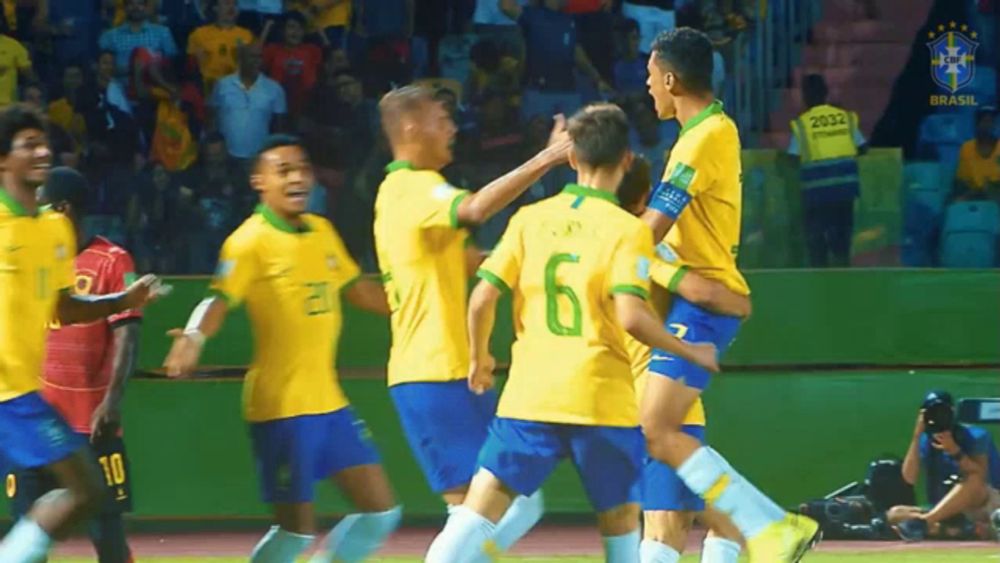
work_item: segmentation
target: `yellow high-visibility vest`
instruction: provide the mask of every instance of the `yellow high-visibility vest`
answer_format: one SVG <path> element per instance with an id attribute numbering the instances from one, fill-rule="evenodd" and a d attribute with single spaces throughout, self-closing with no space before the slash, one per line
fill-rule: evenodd
<path id="1" fill-rule="evenodd" d="M 812 107 L 790 123 L 800 153 L 802 189 L 807 192 L 813 192 L 823 188 L 824 192 L 835 190 L 842 193 L 848 191 L 853 195 L 857 195 L 859 178 L 856 158 L 858 151 L 854 141 L 858 127 L 858 114 L 827 104 Z"/>

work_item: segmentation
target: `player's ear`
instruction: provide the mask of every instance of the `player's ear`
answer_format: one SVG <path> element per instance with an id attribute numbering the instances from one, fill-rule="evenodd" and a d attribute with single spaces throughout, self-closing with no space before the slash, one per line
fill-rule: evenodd
<path id="1" fill-rule="evenodd" d="M 579 161 L 576 153 L 576 149 L 574 145 L 569 151 L 568 156 L 568 163 L 572 170 L 578 171 Z"/>

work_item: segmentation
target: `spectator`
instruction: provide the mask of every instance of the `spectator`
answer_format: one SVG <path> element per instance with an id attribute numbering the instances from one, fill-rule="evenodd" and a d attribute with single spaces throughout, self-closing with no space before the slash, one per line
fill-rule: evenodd
<path id="1" fill-rule="evenodd" d="M 637 21 L 639 28 L 639 38 L 640 52 L 647 55 L 656 36 L 661 33 L 675 28 L 674 0 L 625 0 L 622 5 L 622 13 L 623 17 Z"/>
<path id="2" fill-rule="evenodd" d="M 59 69 L 72 62 L 89 61 L 96 59 L 98 54 L 97 43 L 100 31 L 103 27 L 99 7 L 96 2 L 75 0 L 48 0 L 48 25 L 52 46 L 52 58 L 55 68 Z"/>
<path id="3" fill-rule="evenodd" d="M 954 519 L 963 517 L 973 524 L 988 526 L 991 513 L 1000 507 L 1000 455 L 988 431 L 975 426 L 959 424 L 955 421 L 953 400 L 949 393 L 942 391 L 932 391 L 926 397 L 919 412 L 910 445 L 903 462 L 902 472 L 904 480 L 911 485 L 916 485 L 920 472 L 924 472 L 927 500 L 935 506 L 928 511 L 916 506 L 895 506 L 887 512 L 888 524 L 895 525 L 898 533 L 908 541 L 922 540 L 929 536 L 945 537 L 942 527 Z"/>
<path id="4" fill-rule="evenodd" d="M 109 51 L 103 51 L 98 57 L 95 66 L 97 94 L 100 102 L 106 102 L 125 114 L 132 115 L 132 109 L 123 86 L 115 77 L 115 54 Z"/>
<path id="5" fill-rule="evenodd" d="M 291 12 L 285 15 L 283 37 L 283 42 L 268 44 L 263 51 L 263 67 L 268 76 L 278 82 L 284 89 L 288 103 L 289 113 L 294 116 L 299 114 L 306 104 L 309 94 L 315 85 L 322 61 L 322 53 L 316 45 L 303 43 L 306 23 L 305 17 L 300 12 Z"/>
<path id="6" fill-rule="evenodd" d="M 519 105 L 520 84 L 519 75 L 519 62 L 512 57 L 504 55 L 492 40 L 487 39 L 474 44 L 469 54 L 473 64 L 467 99 L 474 103 L 479 103 L 482 93 L 488 91 L 503 94 L 509 98 L 514 105 Z"/>
<path id="7" fill-rule="evenodd" d="M 854 201 L 859 195 L 859 176 L 856 156 L 867 151 L 867 144 L 858 127 L 857 114 L 826 103 L 827 89 L 824 78 L 816 73 L 803 77 L 802 94 L 807 110 L 790 124 L 793 133 L 787 153 L 799 160 L 803 219 L 809 262 L 812 267 L 825 267 L 829 265 L 844 267 L 849 264 L 854 215 Z"/>
<path id="8" fill-rule="evenodd" d="M 365 68 L 366 92 L 380 94 L 395 86 L 401 86 L 410 82 L 412 77 L 410 40 L 414 31 L 415 0 L 354 0 L 357 11 L 355 36 L 361 39 L 364 46 L 355 50 L 363 55 L 363 60 L 355 67 Z"/>
<path id="9" fill-rule="evenodd" d="M 179 187 L 163 167 L 157 163 L 141 171 L 137 178 L 137 188 L 130 198 L 126 220 L 126 229 L 129 239 L 129 245 L 135 252 L 137 270 L 171 273 L 190 273 L 190 251 L 195 245 L 192 235 L 197 231 L 196 214 L 191 204 L 192 194 L 191 189 Z"/>
<path id="10" fill-rule="evenodd" d="M 473 15 L 474 31 L 479 37 L 493 42 L 501 51 L 503 55 L 511 56 L 519 62 L 523 62 L 525 57 L 525 45 L 524 38 L 518 25 L 518 21 L 523 7 L 529 4 L 528 0 L 476 0 L 475 10 Z"/>
<path id="11" fill-rule="evenodd" d="M 66 131 L 80 148 L 85 148 L 86 140 L 86 124 L 84 116 L 85 111 L 80 111 L 81 94 L 84 86 L 84 71 L 82 66 L 74 63 L 67 66 L 63 69 L 62 86 L 62 97 L 50 103 L 48 107 L 48 114 L 50 122 L 57 125 Z"/>
<path id="12" fill-rule="evenodd" d="M 614 64 L 614 86 L 619 94 L 627 95 L 638 94 L 646 97 L 646 82 L 648 74 L 646 66 L 649 59 L 641 54 L 639 45 L 640 41 L 639 27 L 637 22 L 632 19 L 626 19 L 622 25 L 623 45 L 624 51 L 622 57 Z"/>
<path id="13" fill-rule="evenodd" d="M 239 25 L 248 29 L 263 40 L 266 36 L 265 29 L 273 25 L 281 16 L 284 10 L 283 0 L 238 0 L 238 5 L 240 12 L 239 21 Z"/>
<path id="14" fill-rule="evenodd" d="M 996 107 L 980 107 L 975 114 L 975 137 L 962 145 L 960 149 L 958 167 L 956 175 L 955 198 L 966 199 L 986 197 L 1000 198 L 1000 141 L 997 137 L 995 126 Z"/>
<path id="15" fill-rule="evenodd" d="M 191 269 L 195 273 L 210 273 L 224 239 L 249 212 L 253 205 L 254 195 L 249 186 L 248 179 L 229 157 L 224 138 L 218 133 L 211 133 L 202 142 L 201 156 L 196 165 L 178 177 L 181 192 L 189 191 L 198 216 L 198 236 L 204 238 L 193 248 Z"/>
<path id="16" fill-rule="evenodd" d="M 321 35 L 321 43 L 329 47 L 343 49 L 345 44 L 346 33 L 352 14 L 352 0 L 297 0 L 289 3 L 292 10 L 301 12 L 307 15 L 309 31 Z"/>
<path id="17" fill-rule="evenodd" d="M 126 19 L 124 23 L 106 31 L 99 38 L 100 49 L 114 53 L 116 74 L 120 78 L 129 77 L 134 51 L 138 48 L 145 48 L 152 56 L 171 58 L 178 54 L 178 49 L 168 28 L 148 21 L 151 12 L 145 0 L 125 0 L 125 13 Z"/>
<path id="18" fill-rule="evenodd" d="M 191 33 L 196 29 L 212 20 L 211 5 L 214 0 L 159 0 L 159 17 L 157 22 L 169 28 L 173 35 L 176 44 L 182 46 L 187 44 Z M 234 5 L 236 0 L 230 0 Z"/>
<path id="19" fill-rule="evenodd" d="M 225 138 L 230 155 L 242 161 L 245 170 L 249 171 L 249 163 L 271 131 L 282 128 L 287 109 L 285 94 L 278 83 L 261 74 L 262 48 L 258 43 L 239 46 L 237 53 L 239 66 L 238 72 L 227 76 L 218 81 L 209 101 L 209 121 Z"/>
<path id="20" fill-rule="evenodd" d="M 29 81 L 34 81 L 34 75 L 30 58 L 27 49 L 16 39 L 5 33 L 0 33 L 0 108 L 17 101 L 17 95 L 19 78 L 23 78 Z"/>
<path id="21" fill-rule="evenodd" d="M 187 54 L 195 58 L 204 83 L 205 91 L 210 94 L 217 80 L 236 71 L 236 50 L 239 45 L 252 43 L 253 37 L 250 31 L 235 24 L 238 14 L 235 0 L 217 0 L 211 7 L 215 20 L 213 24 L 198 27 L 189 37 L 187 45 Z"/>
<path id="22" fill-rule="evenodd" d="M 558 113 L 572 113 L 582 105 L 582 99 L 577 86 L 575 70 L 579 69 L 593 81 L 601 92 L 610 93 L 611 88 L 593 66 L 581 46 L 577 43 L 576 28 L 573 17 L 561 11 L 567 0 L 533 0 L 531 5 L 524 8 L 519 19 L 525 31 L 527 56 L 525 77 L 526 81 L 521 113 L 527 118 L 536 115 L 549 116 Z"/>

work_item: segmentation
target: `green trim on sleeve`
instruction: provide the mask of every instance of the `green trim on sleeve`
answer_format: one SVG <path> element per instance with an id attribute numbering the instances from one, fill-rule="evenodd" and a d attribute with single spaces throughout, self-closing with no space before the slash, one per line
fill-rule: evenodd
<path id="1" fill-rule="evenodd" d="M 680 266 L 677 270 L 673 275 L 669 281 L 667 287 L 668 291 L 672 293 L 676 294 L 677 292 L 681 281 L 688 271 L 688 266 Z"/>
<path id="2" fill-rule="evenodd" d="M 477 277 L 489 283 L 498 289 L 505 293 L 509 293 L 511 289 L 504 280 L 495 274 L 481 267 L 477 272 Z"/>
<path id="3" fill-rule="evenodd" d="M 208 298 L 212 298 L 214 297 L 219 298 L 226 302 L 228 308 L 233 309 L 239 306 L 239 303 L 229 295 L 223 291 L 218 289 L 211 288 L 207 291 L 206 296 Z"/>
<path id="4" fill-rule="evenodd" d="M 456 229 L 460 227 L 458 212 L 458 207 L 463 200 L 471 194 L 466 191 L 462 191 L 451 202 L 449 213 L 449 219 L 451 227 Z"/>
<path id="5" fill-rule="evenodd" d="M 628 294 L 637 296 L 644 300 L 649 300 L 649 292 L 644 288 L 634 285 L 624 284 L 611 287 L 611 294 Z"/>

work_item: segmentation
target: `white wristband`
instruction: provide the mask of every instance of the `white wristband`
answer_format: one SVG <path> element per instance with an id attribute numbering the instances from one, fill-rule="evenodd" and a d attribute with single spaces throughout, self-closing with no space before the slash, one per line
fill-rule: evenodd
<path id="1" fill-rule="evenodd" d="M 191 340 L 196 343 L 199 347 L 203 346 L 206 339 L 205 335 L 197 328 L 187 328 L 183 333 L 183 335 Z"/>

